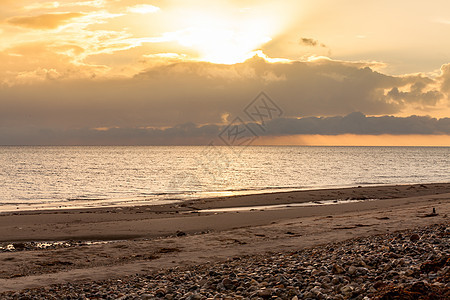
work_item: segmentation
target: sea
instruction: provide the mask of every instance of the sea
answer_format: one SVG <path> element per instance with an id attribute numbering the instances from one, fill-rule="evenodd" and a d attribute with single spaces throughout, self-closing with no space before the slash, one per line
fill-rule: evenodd
<path id="1" fill-rule="evenodd" d="M 211 146 L 48 146 L 43 147 L 27 146 L 0 146 L 0 211 L 81 208 L 138 205 L 153 205 L 201 198 L 315 189 L 360 186 L 450 182 L 450 147 L 354 147 L 300 146 L 263 146 L 231 147 Z"/>

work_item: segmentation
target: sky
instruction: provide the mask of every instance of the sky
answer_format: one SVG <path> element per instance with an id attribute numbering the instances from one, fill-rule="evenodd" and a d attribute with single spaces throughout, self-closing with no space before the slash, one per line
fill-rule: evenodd
<path id="1" fill-rule="evenodd" d="M 450 146 L 450 2 L 441 0 L 419 1 L 389 0 L 300 0 L 268 1 L 264 0 L 192 1 L 95 0 L 73 1 L 0 0 L 0 145 L 207 145 L 213 141 L 230 145 L 407 145 Z"/>

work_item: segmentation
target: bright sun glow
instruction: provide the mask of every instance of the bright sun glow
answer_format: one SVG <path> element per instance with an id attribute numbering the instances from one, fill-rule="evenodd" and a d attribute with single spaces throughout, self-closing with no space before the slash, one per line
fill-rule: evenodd
<path id="1" fill-rule="evenodd" d="M 202 60 L 204 60 L 215 63 L 233 64 L 244 61 L 252 56 L 252 51 L 261 45 L 271 40 L 271 38 L 260 33 L 256 33 L 242 31 L 240 32 L 229 29 L 201 28 L 188 28 L 178 40 L 181 45 L 194 48 L 199 51 Z"/>
<path id="2" fill-rule="evenodd" d="M 230 64 L 242 62 L 254 55 L 256 50 L 266 43 L 270 41 L 277 30 L 276 22 L 272 19 L 259 15 L 228 15 L 215 12 L 214 14 L 208 14 L 188 13 L 184 14 L 181 23 L 187 27 L 177 33 L 176 40 L 183 46 L 192 48 L 198 51 L 201 60 L 217 63 Z"/>
<path id="3" fill-rule="evenodd" d="M 141 14 L 145 14 L 152 13 L 156 12 L 160 10 L 158 7 L 151 5 L 144 4 L 140 4 L 132 7 L 130 7 L 126 10 L 129 12 Z"/>

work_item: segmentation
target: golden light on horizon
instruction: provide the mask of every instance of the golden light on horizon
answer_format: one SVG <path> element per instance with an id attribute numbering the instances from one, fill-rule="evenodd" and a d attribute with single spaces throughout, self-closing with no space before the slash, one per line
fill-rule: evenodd
<path id="1" fill-rule="evenodd" d="M 359 135 L 351 134 L 329 135 L 320 135 L 297 135 L 287 136 L 265 137 L 260 137 L 256 142 L 257 145 L 278 145 L 293 146 L 297 145 L 302 146 L 418 146 L 441 147 L 450 147 L 450 135 L 420 135 L 416 134 L 406 135 L 393 135 L 389 134 L 373 135 Z"/>

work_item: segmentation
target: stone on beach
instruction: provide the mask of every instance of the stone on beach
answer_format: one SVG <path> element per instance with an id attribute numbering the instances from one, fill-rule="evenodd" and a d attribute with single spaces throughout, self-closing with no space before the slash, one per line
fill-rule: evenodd
<path id="1" fill-rule="evenodd" d="M 22 298 L 45 299 L 111 298 L 130 299 L 287 299 L 295 300 L 309 298 L 314 299 L 419 299 L 423 298 L 407 298 L 413 295 L 427 299 L 450 299 L 450 244 L 447 224 L 394 233 L 353 239 L 347 241 L 291 252 L 284 252 L 238 257 L 219 263 L 210 263 L 192 267 L 168 269 L 144 275 L 134 275 L 115 280 L 56 285 L 49 287 L 0 294 L 0 299 L 18 299 Z M 420 240 L 410 241 L 412 235 L 418 235 Z"/>

